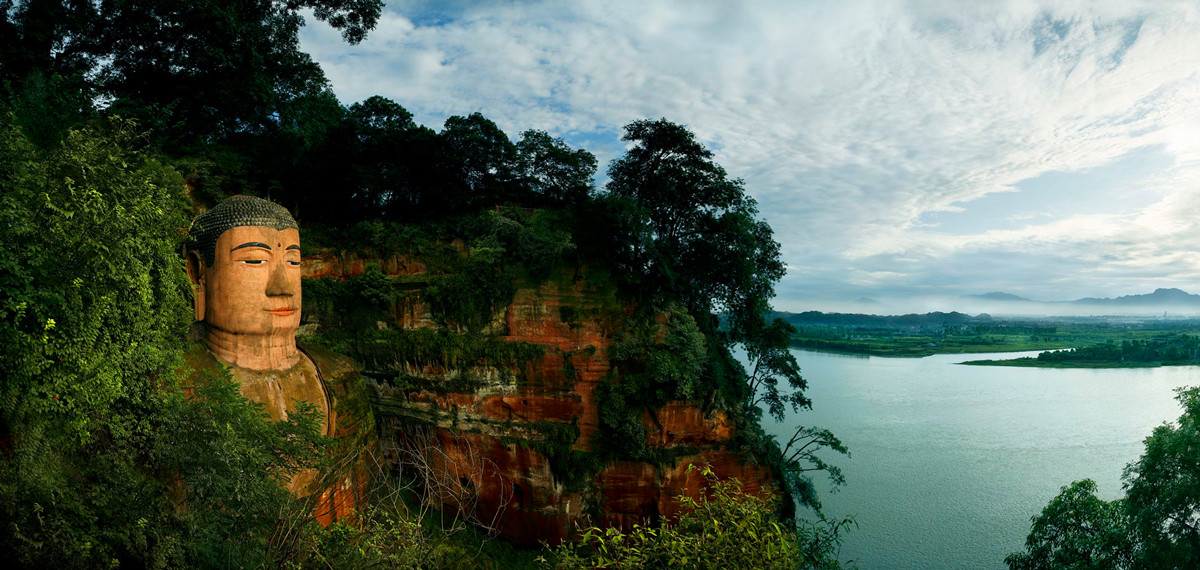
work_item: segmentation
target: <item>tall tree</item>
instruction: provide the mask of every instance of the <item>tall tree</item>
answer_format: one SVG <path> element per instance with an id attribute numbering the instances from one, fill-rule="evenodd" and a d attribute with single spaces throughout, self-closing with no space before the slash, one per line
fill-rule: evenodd
<path id="1" fill-rule="evenodd" d="M 746 194 L 742 179 L 732 179 L 688 129 L 663 119 L 636 121 L 626 126 L 622 139 L 633 144 L 624 156 L 610 164 L 607 190 L 611 196 L 628 201 L 624 224 L 634 230 L 620 252 L 628 270 L 640 276 L 642 292 L 651 301 L 655 296 L 680 298 L 697 316 L 714 312 L 727 312 L 735 316 L 735 331 L 744 321 L 764 312 L 775 284 L 785 273 L 769 224 L 757 218 L 756 202 Z"/>
<path id="2" fill-rule="evenodd" d="M 552 137 L 544 131 L 529 130 L 524 132 L 517 144 L 521 173 L 535 194 L 549 204 L 580 204 L 590 196 L 593 186 L 592 182 L 598 163 L 592 154 L 582 149 L 573 149 L 561 139 Z"/>
<path id="3" fill-rule="evenodd" d="M 489 207 L 526 197 L 517 179 L 517 148 L 495 123 L 477 112 L 465 117 L 455 116 L 448 118 L 440 135 L 453 166 L 451 171 L 453 178 L 450 182 L 456 186 L 456 194 L 464 211 L 482 207 Z"/>
<path id="4" fill-rule="evenodd" d="M 1026 542 L 1027 552 L 1010 554 L 1004 561 L 1014 570 L 1028 570 L 1058 568 L 1103 569 L 1130 568 L 1132 564 L 1132 545 L 1122 501 L 1104 501 L 1096 496 L 1097 487 L 1094 481 L 1086 479 L 1061 488 L 1060 494 L 1051 500 L 1039 515 L 1032 518 L 1031 529 Z"/>
<path id="5" fill-rule="evenodd" d="M 378 95 L 350 106 L 349 113 L 353 139 L 347 145 L 355 149 L 352 187 L 355 193 L 352 199 L 361 209 L 359 217 L 381 216 L 401 220 L 411 220 L 446 209 L 443 189 L 449 177 L 443 142 L 435 131 L 415 123 L 410 112 L 395 102 Z"/>
<path id="6" fill-rule="evenodd" d="M 763 408 L 778 421 L 783 421 L 787 410 L 798 411 L 812 406 L 804 391 L 807 386 L 793 355 L 788 351 L 789 335 L 795 330 L 781 320 L 766 322 L 775 283 L 785 274 L 778 245 L 768 224 L 759 218 L 755 201 L 746 194 L 743 181 L 731 177 L 686 127 L 662 119 L 636 121 L 626 126 L 623 139 L 631 144 L 625 155 L 610 164 L 608 183 L 598 211 L 616 237 L 608 247 L 615 252 L 617 265 L 629 274 L 641 306 L 660 311 L 672 300 L 681 301 L 707 340 L 702 345 L 708 353 L 694 393 L 743 417 L 751 448 L 779 469 L 791 496 L 814 508 L 820 508 L 807 471 L 826 471 L 836 484 L 842 482 L 840 472 L 813 453 L 823 448 L 846 454 L 846 449 L 829 431 L 801 425 L 785 448 L 757 427 Z M 753 369 L 748 372 L 731 352 L 737 345 L 745 348 Z"/>
<path id="7" fill-rule="evenodd" d="M 1200 566 L 1200 454 L 1200 387 L 1177 390 L 1177 399 L 1184 409 L 1176 425 L 1159 425 L 1144 442 L 1145 449 L 1139 460 L 1127 466 L 1124 473 L 1126 492 L 1125 504 L 1133 532 L 1140 542 L 1140 558 L 1147 566 L 1181 568 Z"/>

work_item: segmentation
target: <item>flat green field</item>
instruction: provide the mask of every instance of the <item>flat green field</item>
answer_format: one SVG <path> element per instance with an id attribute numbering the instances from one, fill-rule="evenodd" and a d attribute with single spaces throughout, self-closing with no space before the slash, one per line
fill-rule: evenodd
<path id="1" fill-rule="evenodd" d="M 938 327 L 864 327 L 801 325 L 791 341 L 792 347 L 891 357 L 921 357 L 936 354 L 981 353 L 1075 349 L 1109 343 L 1162 343 L 1166 339 L 1200 335 L 1200 323 L 1194 320 L 1176 321 L 1111 322 L 1100 319 L 1087 319 L 1078 321 L 1048 320 L 998 321 L 986 324 L 957 324 Z M 1149 362 L 1113 362 L 1103 358 L 1093 362 L 1039 362 L 1031 357 L 1030 361 L 979 361 L 989 365 L 1022 366 L 1093 367 L 1131 367 L 1160 365 Z"/>
<path id="2" fill-rule="evenodd" d="M 843 340 L 794 336 L 791 342 L 793 347 L 882 356 L 905 357 L 920 357 L 938 354 L 1009 352 L 1072 348 L 1063 341 L 1030 341 L 1028 335 L 1002 335 L 933 337 L 929 336 L 906 335 L 887 338 L 874 338 L 854 337 Z"/>

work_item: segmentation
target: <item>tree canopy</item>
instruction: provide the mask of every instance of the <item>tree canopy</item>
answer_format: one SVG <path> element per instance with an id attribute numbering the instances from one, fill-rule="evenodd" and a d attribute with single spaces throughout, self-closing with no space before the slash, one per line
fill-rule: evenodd
<path id="1" fill-rule="evenodd" d="M 382 0 L 239 0 L 235 2 L 194 2 L 189 0 L 78 2 L 63 0 L 4 0 L 0 5 L 6 17 L 0 29 L 0 85 L 15 99 L 35 106 L 22 124 L 28 126 L 63 92 L 49 86 L 66 86 L 76 92 L 74 113 L 86 114 L 103 107 L 110 112 L 138 118 L 164 140 L 167 150 L 190 148 L 245 133 L 283 131 L 296 126 L 305 99 L 322 96 L 329 88 L 320 67 L 299 48 L 299 28 L 304 24 L 300 10 L 311 9 L 315 17 L 341 31 L 347 42 L 358 43 L 375 24 L 383 6 Z"/>
<path id="2" fill-rule="evenodd" d="M 638 365 L 625 367 L 621 384 L 605 388 L 601 399 L 611 408 L 601 421 L 628 442 L 638 429 L 628 402 L 639 402 L 648 407 L 663 403 L 667 397 L 697 397 L 742 416 L 746 446 L 780 471 L 791 496 L 816 509 L 820 504 L 806 472 L 826 471 L 836 484 L 842 481 L 840 473 L 813 453 L 824 448 L 846 454 L 841 442 L 826 430 L 802 426 L 784 448 L 758 426 L 763 408 L 779 422 L 789 409 L 795 413 L 812 405 L 803 392 L 808 387 L 787 344 L 794 327 L 781 320 L 767 321 L 775 285 L 786 272 L 770 226 L 758 216 L 757 206 L 740 179 L 731 178 L 687 127 L 661 119 L 635 121 L 626 126 L 622 139 L 632 144 L 623 156 L 611 162 L 606 190 L 594 208 L 604 223 L 607 239 L 601 241 L 644 311 L 669 311 L 678 302 L 703 342 L 677 346 L 671 344 L 680 321 L 674 314 L 668 321 L 663 341 L 656 340 L 663 353 L 644 349 Z M 751 365 L 750 373 L 732 354 L 737 346 L 745 350 Z M 674 394 L 662 386 L 667 381 L 683 390 Z M 687 369 L 694 360 L 696 372 L 679 374 L 670 371 Z M 668 367 L 654 357 L 661 354 L 674 363 Z M 637 338 L 637 323 L 628 326 L 628 334 Z M 616 347 L 639 346 L 627 338 Z M 641 380 L 650 364 L 652 381 Z"/>
<path id="3" fill-rule="evenodd" d="M 748 319 L 762 319 L 775 284 L 785 273 L 769 224 L 757 218 L 756 202 L 746 194 L 743 181 L 731 178 L 687 128 L 663 119 L 635 121 L 626 126 L 622 139 L 633 144 L 624 155 L 609 166 L 607 192 L 625 206 L 620 226 L 629 228 L 618 251 L 623 267 L 638 278 L 639 287 L 651 302 L 655 297 L 680 299 L 692 312 L 728 312 L 734 319 L 735 331 Z"/>
<path id="4" fill-rule="evenodd" d="M 1066 487 L 1033 520 L 1025 551 L 1011 554 L 1005 560 L 1011 569 L 1076 568 L 1194 568 L 1200 565 L 1200 485 L 1200 464 L 1197 453 L 1200 448 L 1200 388 L 1178 389 L 1177 398 L 1184 410 L 1177 423 L 1160 425 L 1144 440 L 1145 450 L 1139 459 L 1126 467 L 1123 474 L 1125 497 L 1108 502 L 1097 497 L 1095 484 L 1092 480 L 1077 481 Z"/>

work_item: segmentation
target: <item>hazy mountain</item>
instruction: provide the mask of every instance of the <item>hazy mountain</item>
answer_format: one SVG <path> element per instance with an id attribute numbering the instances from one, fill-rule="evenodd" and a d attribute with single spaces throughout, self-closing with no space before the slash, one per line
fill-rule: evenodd
<path id="1" fill-rule="evenodd" d="M 951 297 L 930 296 L 926 297 L 861 297 L 853 301 L 847 300 L 837 303 L 814 304 L 800 309 L 815 309 L 831 313 L 898 315 L 943 311 L 956 311 L 968 314 L 989 314 L 996 316 L 1044 317 L 1109 315 L 1113 316 L 1154 315 L 1162 317 L 1165 312 L 1170 317 L 1200 316 L 1200 296 L 1175 288 L 1159 288 L 1151 293 L 1126 295 L 1114 298 L 1101 298 L 1091 297 L 1073 300 L 1039 301 L 1000 291 Z"/>
<path id="2" fill-rule="evenodd" d="M 1200 295 L 1191 294 L 1176 288 L 1158 288 L 1153 293 L 1136 295 L 1128 295 L 1115 298 L 1084 298 L 1069 302 L 1073 304 L 1109 306 L 1140 307 L 1168 306 L 1173 307 L 1189 307 L 1200 308 Z"/>

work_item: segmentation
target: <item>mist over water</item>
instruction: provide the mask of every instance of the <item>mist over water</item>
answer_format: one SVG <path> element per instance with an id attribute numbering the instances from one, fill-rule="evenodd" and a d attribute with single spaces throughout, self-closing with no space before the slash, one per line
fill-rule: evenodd
<path id="1" fill-rule="evenodd" d="M 917 359 L 854 356 L 796 350 L 815 408 L 764 427 L 785 442 L 799 423 L 829 428 L 850 448 L 851 459 L 827 453 L 824 458 L 842 467 L 847 485 L 833 493 L 821 482 L 825 513 L 835 518 L 852 514 L 860 525 L 846 537 L 841 559 L 855 561 L 863 568 L 1003 568 L 1004 555 L 1023 548 L 1030 521 L 1063 486 L 1081 478 L 1094 478 L 1104 499 L 1122 495 L 1120 476 L 1124 465 L 1140 456 L 1143 440 L 1159 424 L 1177 419 L 1180 410 L 1174 399 L 1174 387 L 1200 384 L 1200 366 L 1095 370 L 962 366 L 954 363 L 980 358 L 976 355 L 940 355 Z M 989 358 L 1012 358 L 1036 353 L 987 354 Z"/>

